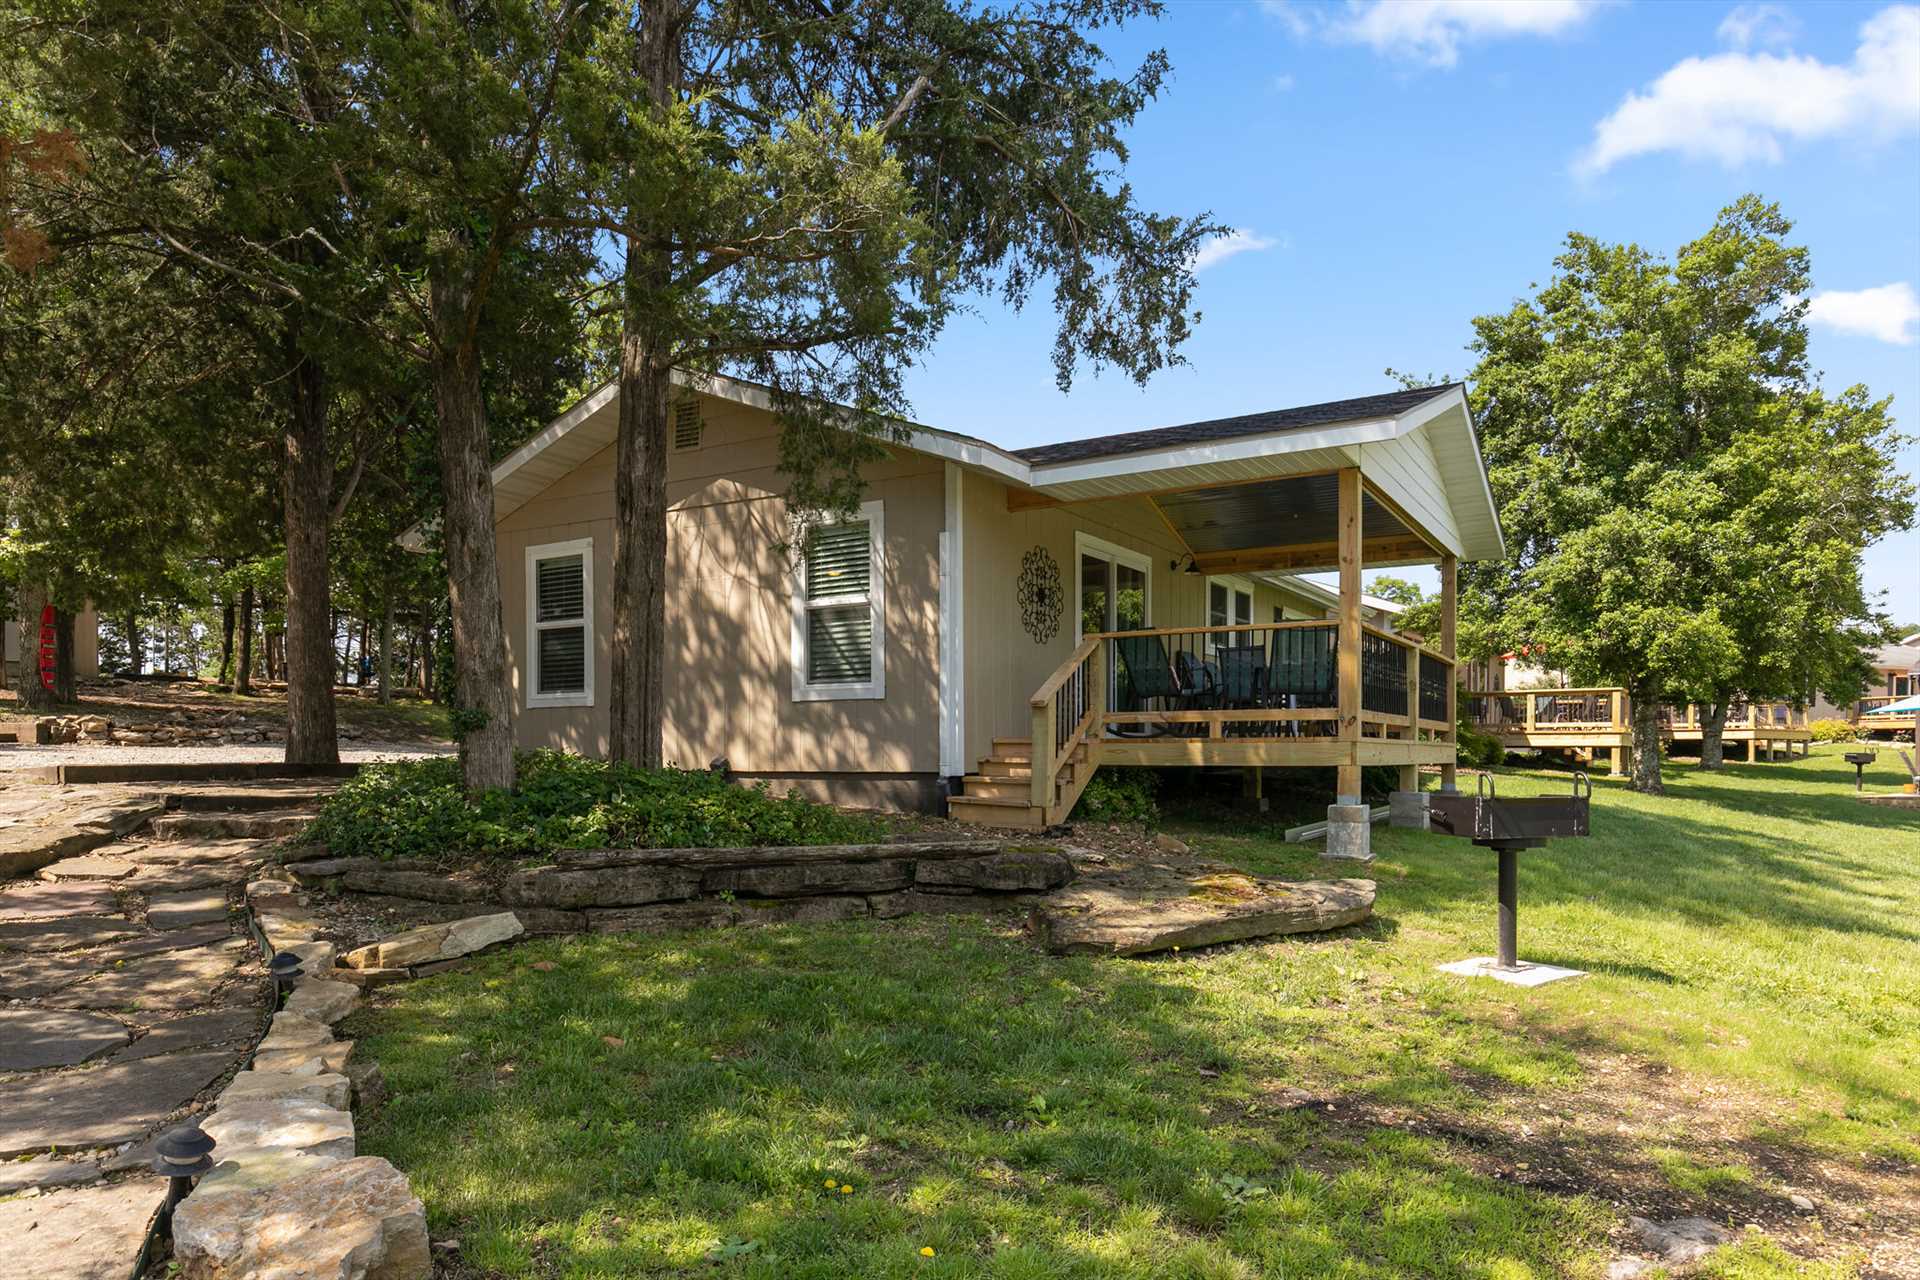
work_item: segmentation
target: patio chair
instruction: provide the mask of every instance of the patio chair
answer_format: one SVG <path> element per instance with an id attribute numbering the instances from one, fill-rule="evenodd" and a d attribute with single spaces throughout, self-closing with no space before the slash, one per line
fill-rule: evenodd
<path id="1" fill-rule="evenodd" d="M 1113 639 L 1113 649 L 1131 705 L 1127 710 L 1146 710 L 1148 703 L 1158 700 L 1166 708 L 1177 705 L 1182 696 L 1164 640 L 1159 636 L 1130 636 Z M 1130 726 L 1124 726 L 1124 731 L 1144 734 L 1153 730 L 1154 726 Z"/>
<path id="2" fill-rule="evenodd" d="M 1270 706 L 1305 709 L 1337 706 L 1337 633 L 1330 628 L 1281 628 L 1272 633 L 1264 689 Z M 1293 722 L 1292 732 L 1310 735 L 1325 734 L 1338 730 L 1332 722 L 1306 721 Z"/>
<path id="3" fill-rule="evenodd" d="M 1253 708 L 1261 705 L 1265 697 L 1266 650 L 1262 645 L 1241 645 L 1225 647 L 1217 651 L 1218 671 L 1218 699 L 1222 706 L 1233 708 Z"/>
<path id="4" fill-rule="evenodd" d="M 1253 709 L 1265 706 L 1269 701 L 1265 686 L 1267 665 L 1265 646 L 1256 644 L 1224 647 L 1217 651 L 1218 673 L 1217 705 L 1227 708 Z M 1275 731 L 1275 723 L 1250 721 L 1228 726 L 1228 732 L 1236 736 L 1267 736 Z"/>
<path id="5" fill-rule="evenodd" d="M 1216 663 L 1188 650 L 1182 649 L 1176 652 L 1174 659 L 1174 672 L 1188 706 L 1195 709 L 1213 708 L 1219 705 L 1220 684 L 1219 671 Z"/>

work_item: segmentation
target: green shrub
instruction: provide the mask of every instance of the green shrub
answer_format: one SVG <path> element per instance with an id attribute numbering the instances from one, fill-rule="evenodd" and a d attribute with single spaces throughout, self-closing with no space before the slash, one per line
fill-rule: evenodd
<path id="1" fill-rule="evenodd" d="M 1070 816 L 1073 820 L 1107 822 L 1140 822 L 1152 824 L 1158 821 L 1159 811 L 1156 799 L 1159 783 L 1157 772 L 1147 768 L 1111 768 L 1099 770 L 1088 783 Z"/>
<path id="2" fill-rule="evenodd" d="M 1823 718 L 1811 722 L 1810 729 L 1813 741 L 1824 743 L 1856 741 L 1859 736 L 1856 726 L 1843 719 L 1833 718 Z"/>
<path id="3" fill-rule="evenodd" d="M 627 847 L 695 847 L 848 843 L 878 839 L 884 830 L 879 820 L 810 801 L 793 792 L 776 798 L 764 783 L 749 787 L 730 783 L 712 772 L 671 769 L 647 770 L 544 749 L 519 755 L 517 788 L 469 796 L 462 787 L 458 759 L 447 757 L 366 766 L 328 799 L 302 839 L 341 855 L 536 858 L 564 848 Z"/>
<path id="4" fill-rule="evenodd" d="M 1480 769 L 1491 769 L 1504 763 L 1505 750 L 1498 738 L 1480 731 L 1463 719 L 1457 725 L 1456 741 L 1459 764 Z"/>

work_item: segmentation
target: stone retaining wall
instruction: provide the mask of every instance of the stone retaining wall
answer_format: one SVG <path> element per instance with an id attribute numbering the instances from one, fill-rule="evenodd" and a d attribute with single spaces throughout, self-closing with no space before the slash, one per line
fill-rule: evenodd
<path id="1" fill-rule="evenodd" d="M 174 1255 L 184 1280 L 231 1280 L 260 1275 L 324 1275 L 349 1280 L 424 1280 L 432 1268 L 423 1208 L 403 1174 L 383 1159 L 356 1156 L 351 1103 L 378 1097 L 378 1066 L 352 1060 L 353 1042 L 337 1039 L 332 1028 L 359 1004 L 362 988 L 422 975 L 528 933 L 601 932 L 897 916 L 919 911 L 972 910 L 1029 899 L 1073 879 L 1072 863 L 1058 850 L 967 841 L 789 848 L 589 851 L 563 854 L 551 865 L 492 878 L 445 872 L 423 863 L 348 857 L 291 862 L 246 887 L 253 927 L 265 952 L 297 954 L 305 971 L 244 1070 L 227 1086 L 203 1128 L 216 1139 L 215 1162 L 173 1214 Z M 338 956 L 303 889 L 359 891 L 477 910 L 474 915 L 420 927 Z"/>
<path id="2" fill-rule="evenodd" d="M 1074 868 L 1065 854 L 1049 846 L 1014 846 L 971 840 L 823 846 L 571 851 L 558 855 L 552 864 L 491 879 L 473 871 L 449 873 L 425 861 L 328 856 L 286 864 L 279 874 L 300 888 L 376 895 L 512 915 L 526 934 L 644 931 L 873 918 L 1023 906 L 1073 880 Z M 373 961 L 351 966 L 364 971 L 419 967 L 452 958 L 439 955 L 425 960 Z M 290 900 L 272 910 L 311 926 L 316 917 L 303 904 Z"/>

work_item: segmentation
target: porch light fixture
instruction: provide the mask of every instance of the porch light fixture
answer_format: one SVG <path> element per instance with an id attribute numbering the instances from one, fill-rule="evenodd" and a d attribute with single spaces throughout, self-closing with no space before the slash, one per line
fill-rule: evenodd
<path id="1" fill-rule="evenodd" d="M 1189 554 L 1169 562 L 1170 571 L 1191 576 L 1198 576 L 1201 572 L 1193 555 Z"/>
<path id="2" fill-rule="evenodd" d="M 185 1124 L 168 1131 L 156 1139 L 151 1167 L 154 1171 L 169 1178 L 169 1189 L 161 1211 L 162 1220 L 169 1220 L 175 1207 L 191 1190 L 195 1179 L 215 1167 L 210 1155 L 217 1141 L 203 1131 L 196 1119 Z"/>

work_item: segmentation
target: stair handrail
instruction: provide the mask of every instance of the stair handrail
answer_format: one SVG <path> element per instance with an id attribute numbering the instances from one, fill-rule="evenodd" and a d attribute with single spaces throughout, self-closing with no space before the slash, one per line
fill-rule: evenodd
<path id="1" fill-rule="evenodd" d="M 1086 735 L 1102 722 L 1106 692 L 1103 667 L 1104 637 L 1097 633 L 1084 639 L 1031 696 L 1032 732 L 1030 747 L 1031 803 L 1044 812 L 1055 803 L 1057 775 Z M 1059 732 L 1059 693 L 1077 674 L 1082 676 L 1086 707 L 1078 722 L 1063 737 Z"/>

